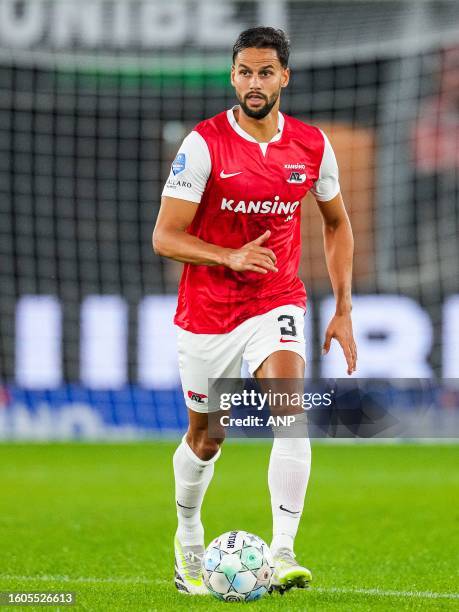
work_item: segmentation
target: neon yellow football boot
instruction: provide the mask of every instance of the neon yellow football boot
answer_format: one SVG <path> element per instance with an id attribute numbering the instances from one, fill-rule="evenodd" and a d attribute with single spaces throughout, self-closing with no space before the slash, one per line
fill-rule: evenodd
<path id="1" fill-rule="evenodd" d="M 178 591 L 184 594 L 193 595 L 205 595 L 209 593 L 202 580 L 202 571 L 201 566 L 204 549 L 203 545 L 186 546 L 182 546 L 176 535 L 174 540 L 175 558 L 175 585 Z"/>
<path id="2" fill-rule="evenodd" d="M 295 558 L 295 554 L 290 550 L 286 548 L 280 548 L 274 556 L 274 572 L 271 587 L 272 591 L 279 591 L 282 595 L 285 591 L 295 587 L 298 588 L 308 588 L 312 578 L 312 574 L 310 570 L 298 564 Z"/>

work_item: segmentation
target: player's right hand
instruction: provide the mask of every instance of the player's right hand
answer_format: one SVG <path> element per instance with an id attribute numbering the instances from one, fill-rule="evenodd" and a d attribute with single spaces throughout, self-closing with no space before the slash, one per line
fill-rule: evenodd
<path id="1" fill-rule="evenodd" d="M 271 250 L 261 245 L 271 236 L 271 231 L 267 230 L 261 235 L 253 241 L 247 243 L 238 249 L 226 249 L 223 258 L 223 265 L 237 272 L 250 271 L 262 274 L 266 274 L 270 271 L 278 273 L 278 269 L 275 265 L 277 260 L 275 253 Z"/>

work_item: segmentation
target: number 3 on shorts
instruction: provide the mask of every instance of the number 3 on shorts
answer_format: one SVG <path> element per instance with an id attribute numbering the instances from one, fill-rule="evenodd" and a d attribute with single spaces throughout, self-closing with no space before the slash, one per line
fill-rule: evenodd
<path id="1" fill-rule="evenodd" d="M 293 316 L 289 315 L 282 315 L 278 317 L 278 321 L 281 323 L 285 322 L 289 325 L 285 327 L 283 326 L 280 327 L 280 331 L 281 335 L 293 336 L 297 336 L 297 332 L 295 324 L 295 320 Z"/>

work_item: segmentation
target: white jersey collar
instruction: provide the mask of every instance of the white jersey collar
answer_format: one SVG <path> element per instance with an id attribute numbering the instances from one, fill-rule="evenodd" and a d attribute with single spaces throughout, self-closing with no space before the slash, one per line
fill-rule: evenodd
<path id="1" fill-rule="evenodd" d="M 281 112 L 278 112 L 278 131 L 268 143 L 260 143 L 253 137 L 241 128 L 236 119 L 234 115 L 234 110 L 240 107 L 236 105 L 227 111 L 227 117 L 229 122 L 231 126 L 240 136 L 249 141 L 257 143 L 261 145 L 266 145 L 277 141 L 281 138 L 284 125 L 285 121 L 284 117 Z"/>

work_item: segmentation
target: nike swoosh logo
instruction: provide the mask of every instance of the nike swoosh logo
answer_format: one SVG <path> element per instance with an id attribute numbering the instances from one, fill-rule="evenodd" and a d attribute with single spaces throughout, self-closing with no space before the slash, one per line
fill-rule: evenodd
<path id="1" fill-rule="evenodd" d="M 188 507 L 181 504 L 178 501 L 176 502 L 179 507 L 187 509 L 194 509 L 197 507 Z"/>
<path id="2" fill-rule="evenodd" d="M 295 340 L 285 339 L 281 338 L 280 341 L 282 343 L 295 342 L 299 343 L 299 341 Z"/>
<path id="3" fill-rule="evenodd" d="M 285 508 L 282 504 L 278 507 L 282 510 L 287 512 L 291 514 L 298 514 L 302 511 L 292 511 Z"/>
<path id="4" fill-rule="evenodd" d="M 243 171 L 232 173 L 227 174 L 222 170 L 220 174 L 220 178 L 224 179 L 226 178 L 228 178 L 241 174 L 242 172 Z"/>

